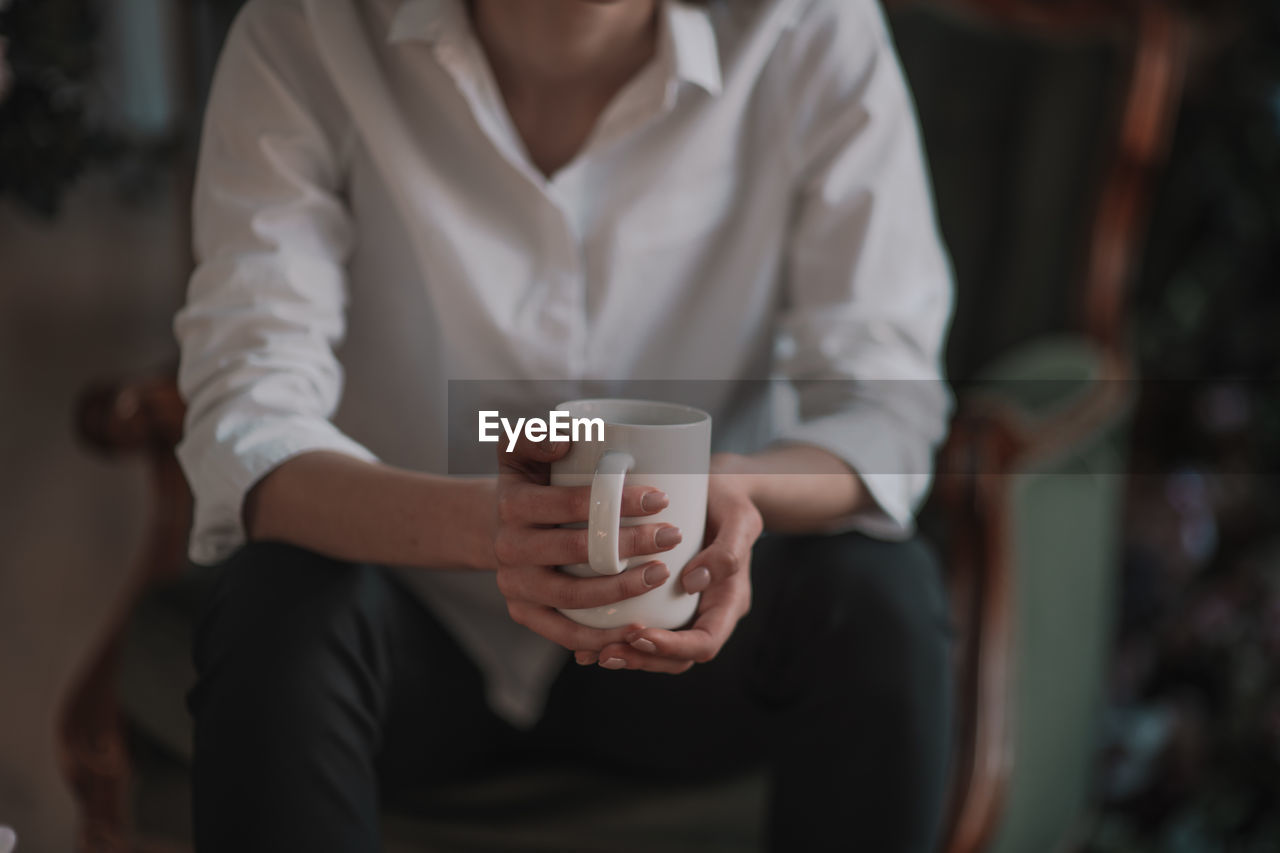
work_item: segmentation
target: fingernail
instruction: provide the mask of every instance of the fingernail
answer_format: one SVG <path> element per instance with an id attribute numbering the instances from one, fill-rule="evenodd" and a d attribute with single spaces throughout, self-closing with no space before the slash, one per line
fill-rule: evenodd
<path id="1" fill-rule="evenodd" d="M 664 564 L 656 562 L 649 565 L 644 569 L 643 576 L 643 580 L 646 586 L 651 588 L 661 585 L 669 576 L 669 570 Z"/>
<path id="2" fill-rule="evenodd" d="M 683 537 L 679 530 L 673 527 L 667 527 L 658 531 L 655 538 L 656 545 L 660 548 L 668 548 L 673 547 L 681 542 Z"/>
<path id="3" fill-rule="evenodd" d="M 641 509 L 646 512 L 656 512 L 669 506 L 669 497 L 665 492 L 659 491 L 652 491 L 647 493 L 642 497 L 641 504 Z"/>
<path id="4" fill-rule="evenodd" d="M 598 654 L 587 652 L 577 652 L 575 655 L 575 660 L 579 665 L 586 666 L 593 664 L 598 660 Z"/>
<path id="5" fill-rule="evenodd" d="M 618 670 L 626 667 L 626 661 L 623 659 L 615 657 L 610 657 L 600 663 L 601 667 L 612 670 Z"/>
<path id="6" fill-rule="evenodd" d="M 653 654 L 657 652 L 657 646 L 651 641 L 642 637 L 631 642 L 630 645 L 637 650 L 649 654 Z"/>
<path id="7" fill-rule="evenodd" d="M 709 570 L 705 567 L 699 567 L 686 572 L 683 576 L 683 585 L 687 593 L 698 593 L 704 590 L 710 585 L 711 577 Z"/>

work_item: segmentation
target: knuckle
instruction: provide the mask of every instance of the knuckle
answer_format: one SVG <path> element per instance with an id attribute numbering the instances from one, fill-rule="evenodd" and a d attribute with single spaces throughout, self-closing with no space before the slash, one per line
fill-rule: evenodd
<path id="1" fill-rule="evenodd" d="M 617 540 L 620 556 L 631 556 L 637 554 L 637 527 L 624 527 L 619 527 Z"/>
<path id="2" fill-rule="evenodd" d="M 660 528 L 656 525 L 643 525 L 627 528 L 629 534 L 628 547 L 631 555 L 655 553 L 660 550 L 656 538 Z"/>
<path id="3" fill-rule="evenodd" d="M 713 648 L 705 648 L 697 650 L 693 657 L 693 660 L 698 663 L 705 663 L 709 662 L 715 658 L 718 650 Z"/>
<path id="4" fill-rule="evenodd" d="M 519 549 L 514 536 L 509 530 L 501 530 L 495 538 L 493 548 L 495 557 L 500 565 L 505 566 L 513 565 L 518 558 Z"/>
<path id="5" fill-rule="evenodd" d="M 574 624 L 562 642 L 563 645 L 579 650 L 598 651 L 600 648 L 600 643 L 589 636 L 588 630 L 581 626 Z"/>
<path id="6" fill-rule="evenodd" d="M 567 503 L 567 511 L 571 515 L 573 520 L 580 521 L 585 521 L 589 516 L 591 500 L 589 491 L 584 489 L 576 489 L 570 493 Z"/>
<path id="7" fill-rule="evenodd" d="M 721 565 L 723 573 L 726 577 L 736 575 L 742 567 L 742 560 L 737 554 L 730 552 L 725 552 L 721 558 Z"/>
<path id="8" fill-rule="evenodd" d="M 649 587 L 645 584 L 644 572 L 640 570 L 627 571 L 620 575 L 619 594 L 625 597 L 630 597 L 641 594 L 648 591 Z"/>
<path id="9" fill-rule="evenodd" d="M 568 550 L 570 562 L 583 563 L 588 562 L 589 558 L 589 548 L 587 531 L 583 530 L 573 532 Z"/>
<path id="10" fill-rule="evenodd" d="M 516 521 L 518 516 L 518 499 L 515 490 L 510 488 L 504 488 L 498 491 L 497 500 L 497 513 L 499 521 L 505 524 L 510 524 Z"/>
<path id="11" fill-rule="evenodd" d="M 623 490 L 621 496 L 621 512 L 623 516 L 634 516 L 642 512 L 641 505 L 641 494 L 637 487 L 628 485 Z"/>
<path id="12" fill-rule="evenodd" d="M 586 596 L 581 584 L 568 581 L 562 585 L 557 596 L 559 602 L 559 606 L 569 609 L 579 609 L 586 606 Z"/>

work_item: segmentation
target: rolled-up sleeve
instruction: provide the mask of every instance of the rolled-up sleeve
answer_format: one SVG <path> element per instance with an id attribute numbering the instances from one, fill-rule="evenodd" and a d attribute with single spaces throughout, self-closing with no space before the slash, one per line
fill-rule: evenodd
<path id="1" fill-rule="evenodd" d="M 342 153 L 348 133 L 338 101 L 307 44 L 308 30 L 303 12 L 291 3 L 251 3 L 233 27 L 216 72 L 202 139 L 194 204 L 196 268 L 190 282 L 187 303 L 174 320 L 181 351 L 179 386 L 188 406 L 185 434 L 177 452 L 196 499 L 190 557 L 201 564 L 220 560 L 245 541 L 241 508 L 246 494 L 259 479 L 288 458 L 307 451 L 330 450 L 369 460 L 374 455 L 329 422 L 341 394 L 342 372 L 333 350 L 344 333 L 346 292 L 345 267 L 353 235 L 342 194 Z"/>
<path id="2" fill-rule="evenodd" d="M 933 454 L 944 437 L 953 400 L 940 371 L 941 352 L 953 302 L 950 264 L 939 235 L 912 103 L 878 5 L 870 0 L 811 2 L 789 35 L 793 75 L 791 162 L 799 189 L 786 263 L 787 300 L 783 326 L 781 368 L 796 386 L 800 422 L 783 435 L 786 441 L 823 447 L 843 460 L 860 476 L 876 504 L 847 523 L 887 537 L 908 535 L 914 526 L 914 514 L 932 482 Z"/>

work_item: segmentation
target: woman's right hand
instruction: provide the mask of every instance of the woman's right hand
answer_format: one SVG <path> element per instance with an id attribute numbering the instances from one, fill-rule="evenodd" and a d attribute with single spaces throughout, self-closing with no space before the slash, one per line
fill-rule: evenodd
<path id="1" fill-rule="evenodd" d="M 557 612 L 557 608 L 576 609 L 609 605 L 653 590 L 670 576 L 669 567 L 655 560 L 615 575 L 579 578 L 557 570 L 558 565 L 588 562 L 588 530 L 559 527 L 564 524 L 588 522 L 590 487 L 550 486 L 550 464 L 568 454 L 568 442 L 535 443 L 522 438 L 512 451 L 499 450 L 499 474 L 496 492 L 496 523 L 493 539 L 493 561 L 499 589 L 506 599 L 512 620 L 572 651 L 597 651 L 645 625 L 631 624 L 614 629 L 599 629 L 582 626 Z M 680 530 L 669 524 L 645 524 L 619 528 L 619 557 L 665 552 L 680 543 Z M 666 494 L 655 488 L 630 485 L 623 490 L 621 516 L 640 517 L 654 515 L 669 504 Z"/>

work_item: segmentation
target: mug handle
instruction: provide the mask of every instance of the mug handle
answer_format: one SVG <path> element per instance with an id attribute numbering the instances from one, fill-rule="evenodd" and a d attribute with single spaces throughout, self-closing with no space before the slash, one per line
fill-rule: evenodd
<path id="1" fill-rule="evenodd" d="M 588 524 L 588 559 L 590 567 L 596 572 L 603 575 L 619 574 L 625 569 L 618 555 L 618 545 L 622 494 L 625 476 L 636 463 L 630 454 L 618 451 L 606 451 L 599 460 L 591 483 L 590 506 Z"/>

